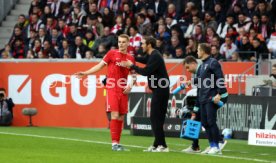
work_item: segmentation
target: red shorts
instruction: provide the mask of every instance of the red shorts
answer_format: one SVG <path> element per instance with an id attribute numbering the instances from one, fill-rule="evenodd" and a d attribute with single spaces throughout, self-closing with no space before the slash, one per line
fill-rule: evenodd
<path id="1" fill-rule="evenodd" d="M 119 112 L 119 114 L 127 114 L 128 112 L 128 95 L 125 94 L 112 91 L 107 91 L 107 112 Z"/>

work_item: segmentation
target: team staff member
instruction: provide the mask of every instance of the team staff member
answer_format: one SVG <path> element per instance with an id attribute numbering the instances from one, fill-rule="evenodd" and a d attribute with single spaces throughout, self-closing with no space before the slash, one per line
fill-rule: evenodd
<path id="1" fill-rule="evenodd" d="M 197 86 L 197 80 L 200 76 L 199 72 L 200 68 L 200 64 L 198 64 L 197 59 L 192 56 L 187 56 L 184 61 L 183 63 L 186 70 L 191 73 L 194 74 L 193 79 L 195 85 Z M 198 139 L 194 139 L 192 144 L 193 145 L 183 150 L 183 152 L 196 153 L 197 153 L 201 152 Z M 191 119 L 195 120 L 196 121 L 201 121 L 200 115 L 200 111 L 198 98 L 197 98 L 192 114 Z M 224 141 L 222 136 L 220 136 L 219 145 L 220 149 L 222 150 L 226 144 L 227 142 L 225 139 Z M 203 153 L 207 153 L 210 149 L 211 148 L 207 148 Z M 186 85 L 190 85 L 192 81 L 188 81 L 187 80 Z M 197 93 L 198 95 L 199 88 L 197 88 Z"/>
<path id="2" fill-rule="evenodd" d="M 149 87 L 152 91 L 152 95 L 151 110 L 150 118 L 154 136 L 155 137 L 153 145 L 149 147 L 146 151 L 151 152 L 169 152 L 169 148 L 168 148 L 166 143 L 165 138 L 163 127 L 167 110 L 169 95 L 169 79 L 163 58 L 158 50 L 154 49 L 156 46 L 156 40 L 152 37 L 147 37 L 142 40 L 142 46 L 143 52 L 147 54 L 145 58 L 137 58 L 136 62 L 140 62 L 147 65 L 143 69 L 137 66 L 130 61 L 122 62 L 122 65 L 134 69 L 137 73 L 148 77 L 148 81 Z"/>
<path id="3" fill-rule="evenodd" d="M 127 114 L 128 110 L 128 98 L 127 94 L 131 91 L 132 86 L 136 81 L 136 75 L 133 73 L 131 85 L 127 85 L 127 79 L 130 69 L 121 66 L 120 62 L 128 60 L 132 63 L 136 63 L 134 57 L 127 53 L 127 48 L 129 44 L 129 35 L 121 34 L 118 39 L 118 43 L 119 49 L 114 50 L 110 50 L 105 56 L 102 61 L 95 66 L 86 71 L 76 73 L 77 77 L 81 78 L 86 75 L 93 74 L 100 70 L 106 65 L 108 65 L 108 72 L 107 76 L 108 76 L 106 83 L 107 91 L 107 112 L 111 112 L 110 131 L 112 142 L 112 151 L 122 151 L 125 149 L 119 144 L 120 142 L 123 122 L 125 114 Z"/>
<path id="4" fill-rule="evenodd" d="M 211 149 L 206 154 L 221 154 L 221 150 L 219 148 L 219 142 L 220 136 L 218 127 L 216 122 L 217 118 L 217 110 L 220 108 L 216 105 L 221 99 L 225 103 L 227 99 L 228 94 L 224 82 L 224 76 L 222 71 L 221 66 L 217 60 L 213 58 L 211 58 L 210 54 L 211 50 L 209 44 L 203 43 L 198 45 L 198 58 L 202 60 L 202 64 L 199 70 L 200 77 L 198 79 L 198 89 L 199 87 L 198 95 L 198 99 L 200 107 L 201 115 L 201 120 L 202 124 L 206 130 L 206 131 Z"/>

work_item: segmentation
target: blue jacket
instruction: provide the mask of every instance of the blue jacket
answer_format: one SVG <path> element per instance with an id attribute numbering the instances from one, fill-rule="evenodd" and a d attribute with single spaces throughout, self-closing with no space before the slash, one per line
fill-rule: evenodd
<path id="1" fill-rule="evenodd" d="M 204 60 L 198 71 L 199 75 L 196 82 L 198 83 L 198 89 L 199 87 L 198 94 L 198 99 L 200 104 L 205 104 L 203 103 L 211 102 L 213 97 L 219 94 L 221 95 L 227 93 L 227 89 L 226 91 L 224 76 L 220 64 L 216 59 L 209 57 Z"/>

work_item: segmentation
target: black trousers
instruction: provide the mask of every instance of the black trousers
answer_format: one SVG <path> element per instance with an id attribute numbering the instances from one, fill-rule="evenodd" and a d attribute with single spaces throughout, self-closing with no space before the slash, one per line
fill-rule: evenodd
<path id="1" fill-rule="evenodd" d="M 169 97 L 169 89 L 155 89 L 152 94 L 151 109 L 150 117 L 152 128 L 153 134 L 155 138 L 154 141 L 153 146 L 156 147 L 159 145 L 161 145 L 165 147 L 167 147 L 165 139 L 165 136 L 163 126 L 165 121 L 165 117 L 167 112 L 168 101 Z"/>
<path id="2" fill-rule="evenodd" d="M 208 137 L 209 142 L 211 142 L 218 143 L 220 139 L 220 135 L 218 127 L 216 122 L 217 118 L 217 114 L 218 106 L 212 102 L 208 102 L 204 104 L 200 104 L 201 116 L 201 122 L 205 129 Z"/>

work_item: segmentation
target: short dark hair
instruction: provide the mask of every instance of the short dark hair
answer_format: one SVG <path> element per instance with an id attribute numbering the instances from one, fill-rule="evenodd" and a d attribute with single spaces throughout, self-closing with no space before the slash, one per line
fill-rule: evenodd
<path id="1" fill-rule="evenodd" d="M 4 88 L 0 88 L 0 91 L 6 92 L 6 89 Z"/>
<path id="2" fill-rule="evenodd" d="M 272 65 L 272 67 L 276 68 L 276 63 Z"/>
<path id="3" fill-rule="evenodd" d="M 152 47 L 153 48 L 157 47 L 156 46 L 156 39 L 152 37 L 146 37 L 144 38 L 145 40 L 146 45 L 149 45 L 149 43 Z"/>
<path id="4" fill-rule="evenodd" d="M 145 20 L 146 18 L 146 16 L 142 13 L 141 13 L 137 15 L 139 16 L 139 17 Z"/>
<path id="5" fill-rule="evenodd" d="M 207 43 L 201 43 L 197 46 L 199 46 L 199 48 L 207 54 L 209 55 L 211 53 L 211 49 L 209 44 Z"/>
<path id="6" fill-rule="evenodd" d="M 189 56 L 185 57 L 185 59 L 183 60 L 183 64 L 197 63 L 198 63 L 195 57 L 191 56 Z"/>

